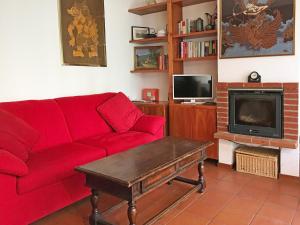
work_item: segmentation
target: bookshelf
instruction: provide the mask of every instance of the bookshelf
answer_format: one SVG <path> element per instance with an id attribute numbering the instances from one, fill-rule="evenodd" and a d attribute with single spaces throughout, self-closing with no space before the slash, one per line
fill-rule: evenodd
<path id="1" fill-rule="evenodd" d="M 141 44 L 145 44 L 158 43 L 167 42 L 168 40 L 168 38 L 166 37 L 157 37 L 155 38 L 148 38 L 136 40 L 133 40 L 129 41 L 130 43 Z"/>
<path id="2" fill-rule="evenodd" d="M 211 62 L 215 62 L 215 70 L 217 70 L 217 62 L 218 58 L 217 55 L 209 55 L 202 57 L 180 58 L 179 52 L 180 42 L 190 39 L 207 38 L 211 39 L 212 38 L 217 39 L 218 35 L 218 30 L 207 30 L 199 32 L 194 32 L 186 34 L 178 34 L 178 22 L 184 19 L 183 15 L 184 7 L 190 6 L 194 7 L 202 7 L 201 4 L 211 2 L 217 2 L 217 0 L 166 0 L 165 2 L 129 9 L 128 12 L 141 16 L 154 13 L 166 11 L 167 13 L 167 19 L 166 24 L 168 24 L 168 37 L 161 37 L 129 41 L 132 44 L 146 45 L 148 44 L 164 42 L 167 44 L 168 58 L 168 70 L 134 70 L 130 73 L 147 73 L 145 74 L 154 73 L 162 73 L 167 74 L 168 78 L 168 98 L 170 103 L 174 103 L 172 92 L 173 88 L 172 79 L 173 74 L 183 74 L 185 71 L 185 62 L 191 62 L 198 63 L 201 68 L 204 64 L 202 63 Z"/>
<path id="3" fill-rule="evenodd" d="M 145 15 L 159 12 L 166 11 L 167 9 L 167 2 L 163 2 L 161 3 L 153 4 L 145 6 L 129 9 L 128 12 L 138 15 Z"/>
<path id="4" fill-rule="evenodd" d="M 132 70 L 129 72 L 134 73 L 149 73 L 147 74 L 152 73 L 166 73 L 169 71 L 167 70 L 152 69 L 140 69 L 138 70 Z"/>
<path id="5" fill-rule="evenodd" d="M 168 53 L 168 70 L 142 70 L 131 71 L 132 73 L 151 74 L 162 73 L 162 76 L 168 76 L 168 89 L 169 123 L 169 129 L 170 135 L 178 137 L 187 138 L 203 141 L 212 141 L 216 144 L 210 148 L 207 153 L 209 158 L 218 160 L 218 140 L 213 138 L 216 130 L 216 120 L 217 122 L 216 106 L 210 106 L 179 104 L 173 98 L 173 74 L 179 74 L 190 73 L 192 69 L 196 68 L 205 73 L 209 73 L 217 75 L 217 67 L 218 55 L 209 55 L 202 57 L 180 58 L 179 49 L 182 41 L 191 41 L 188 39 L 201 39 L 199 40 L 192 40 L 198 42 L 216 40 L 218 36 L 218 30 L 207 30 L 200 32 L 194 32 L 186 34 L 179 34 L 178 22 L 183 20 L 186 12 L 191 12 L 191 8 L 184 7 L 193 7 L 192 11 L 196 12 L 201 11 L 205 12 L 207 9 L 207 5 L 213 6 L 207 2 L 217 2 L 217 0 L 166 0 L 166 2 L 148 6 L 131 9 L 127 10 L 131 13 L 142 15 L 165 11 L 167 12 L 168 36 L 163 38 L 144 39 L 135 41 L 129 41 L 133 44 L 146 45 L 150 43 L 166 42 Z M 215 46 L 213 53 L 217 52 L 217 45 L 213 45 Z M 199 50 L 195 56 L 199 56 Z"/>
<path id="6" fill-rule="evenodd" d="M 215 61 L 217 60 L 217 56 L 215 55 L 211 56 L 199 57 L 183 58 L 176 58 L 173 60 L 179 62 L 192 61 Z"/>
<path id="7" fill-rule="evenodd" d="M 173 38 L 178 38 L 191 39 L 196 38 L 213 37 L 217 37 L 217 32 L 218 34 L 217 30 L 211 30 L 209 31 L 195 32 L 187 34 L 183 34 L 179 35 L 180 34 L 174 35 L 173 34 Z"/>
<path id="8" fill-rule="evenodd" d="M 203 3 L 208 2 L 215 1 L 217 0 L 173 0 L 173 4 L 179 4 L 183 7 L 194 5 Z"/>

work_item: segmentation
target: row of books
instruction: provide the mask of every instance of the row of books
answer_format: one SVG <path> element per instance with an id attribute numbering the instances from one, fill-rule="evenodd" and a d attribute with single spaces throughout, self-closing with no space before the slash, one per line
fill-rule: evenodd
<path id="1" fill-rule="evenodd" d="M 158 60 L 159 64 L 159 70 L 167 70 L 168 66 L 168 55 L 160 55 Z"/>
<path id="2" fill-rule="evenodd" d="M 188 34 L 194 32 L 200 32 L 204 31 L 204 20 L 200 18 L 199 18 L 195 20 L 187 19 L 184 20 L 179 22 L 178 25 L 178 34 L 181 35 Z"/>
<path id="3" fill-rule="evenodd" d="M 212 40 L 208 41 L 184 41 L 180 43 L 179 48 L 179 54 L 180 58 L 184 59 L 189 58 L 195 58 L 208 56 L 217 55 L 217 40 Z"/>

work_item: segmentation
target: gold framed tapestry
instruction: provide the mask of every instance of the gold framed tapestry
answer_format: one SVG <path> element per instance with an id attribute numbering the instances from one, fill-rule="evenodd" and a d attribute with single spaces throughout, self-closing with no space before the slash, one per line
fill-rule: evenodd
<path id="1" fill-rule="evenodd" d="M 105 29 L 104 4 L 104 0 L 59 0 L 60 12 L 61 34 L 62 51 L 63 63 L 67 65 L 96 66 L 107 67 L 106 52 Z"/>
<path id="2" fill-rule="evenodd" d="M 220 34 L 221 43 L 220 58 L 235 58 L 248 57 L 271 56 L 295 55 L 295 0 L 221 0 L 221 19 L 220 24 L 221 30 Z"/>

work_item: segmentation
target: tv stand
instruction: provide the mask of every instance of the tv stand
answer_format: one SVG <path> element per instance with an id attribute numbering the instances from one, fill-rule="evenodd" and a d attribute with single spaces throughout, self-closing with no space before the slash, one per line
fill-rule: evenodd
<path id="1" fill-rule="evenodd" d="M 169 110 L 170 114 L 169 119 L 170 135 L 172 136 L 185 138 L 203 141 L 210 141 L 214 142 L 214 145 L 208 148 L 207 151 L 208 158 L 218 160 L 218 140 L 214 138 L 214 135 L 217 131 L 217 120 L 216 105 L 192 104 L 181 104 L 171 103 L 169 106 Z"/>

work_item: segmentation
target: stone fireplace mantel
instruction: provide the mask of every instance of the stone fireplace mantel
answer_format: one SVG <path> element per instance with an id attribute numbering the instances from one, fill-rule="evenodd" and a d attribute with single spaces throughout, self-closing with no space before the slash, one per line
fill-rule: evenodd
<path id="1" fill-rule="evenodd" d="M 298 83 L 217 83 L 217 133 L 215 133 L 215 138 L 220 139 L 226 140 L 238 143 L 255 145 L 268 147 L 283 148 L 296 149 L 298 145 Z M 259 137 L 247 135 L 235 134 L 228 132 L 229 117 L 228 110 L 229 105 L 228 94 L 228 89 L 232 88 L 245 89 L 279 89 L 277 88 L 283 89 L 284 96 L 283 119 L 283 126 L 284 136 L 282 139 L 272 138 Z"/>

